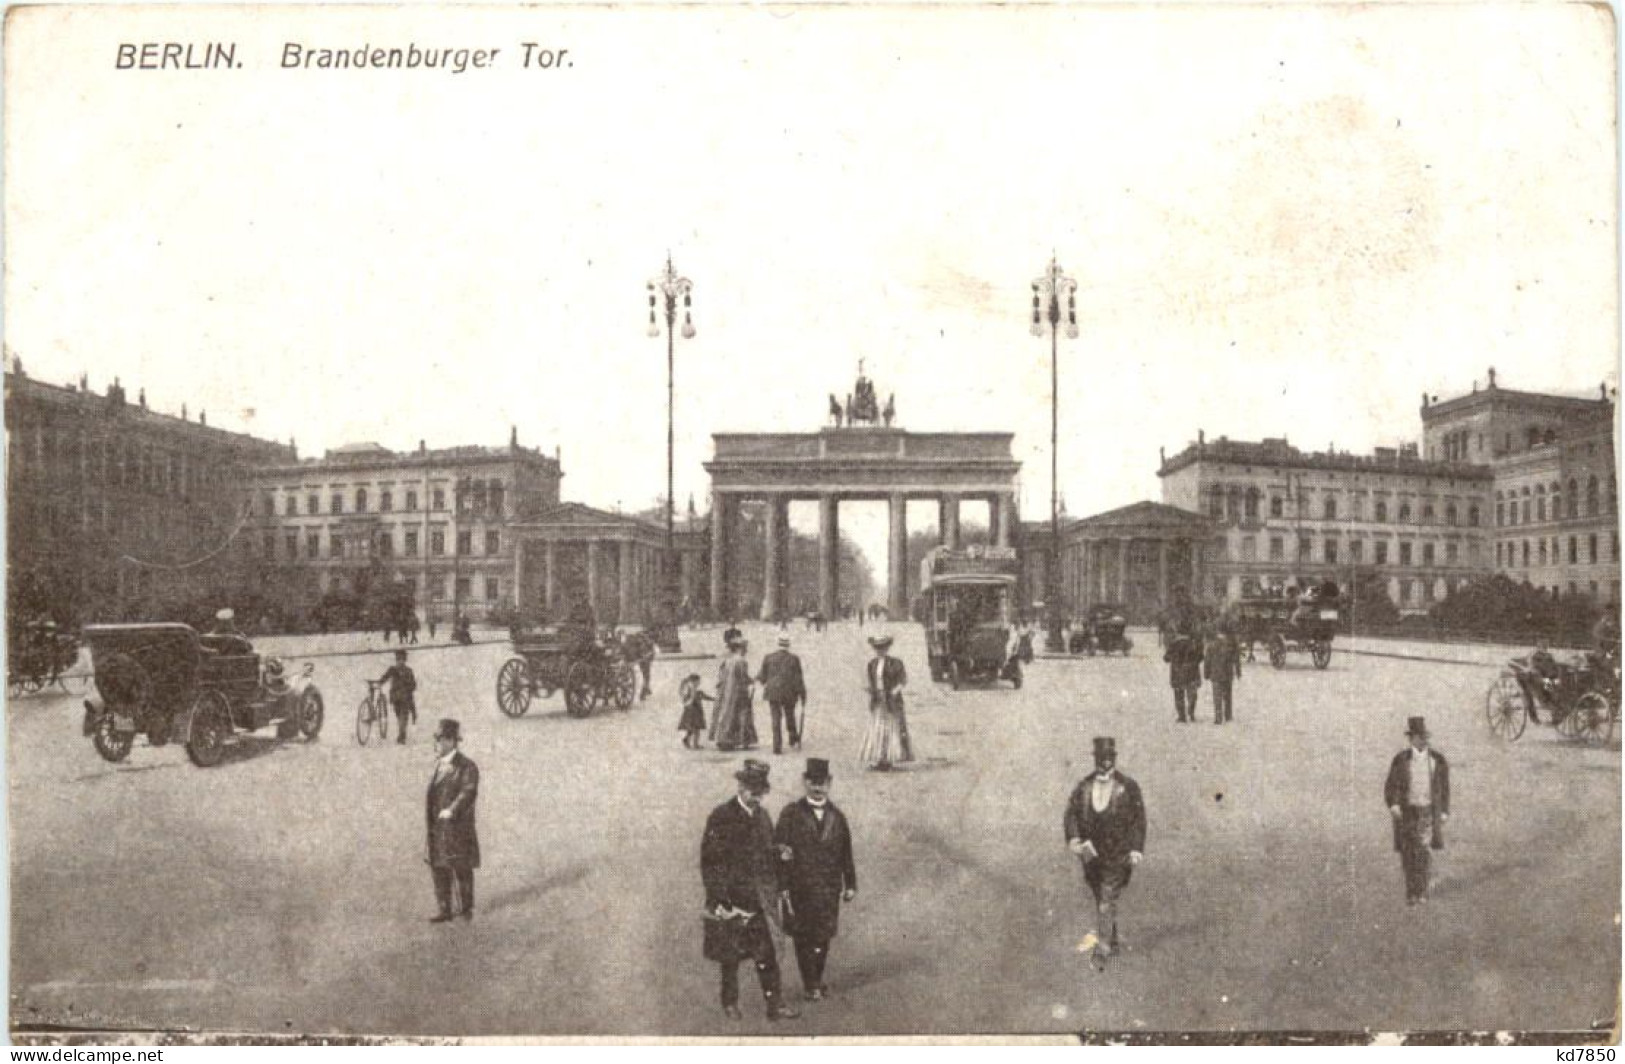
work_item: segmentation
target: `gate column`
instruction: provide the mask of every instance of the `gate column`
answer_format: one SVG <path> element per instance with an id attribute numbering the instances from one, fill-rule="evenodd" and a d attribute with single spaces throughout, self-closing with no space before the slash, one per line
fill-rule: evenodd
<path id="1" fill-rule="evenodd" d="M 545 542 L 544 560 L 546 568 L 544 580 L 544 602 L 550 614 L 556 615 L 557 604 L 557 587 L 556 576 L 557 568 L 556 545 L 554 541 L 550 539 Z"/>
<path id="2" fill-rule="evenodd" d="M 889 500 L 890 533 L 888 543 L 888 566 L 889 608 L 893 622 L 908 616 L 907 580 L 907 545 L 906 496 L 894 492 Z"/>
<path id="3" fill-rule="evenodd" d="M 631 623 L 634 613 L 634 594 L 637 584 L 636 563 L 634 555 L 635 545 L 631 540 L 623 540 L 618 543 L 618 623 L 623 625 Z"/>
<path id="4" fill-rule="evenodd" d="M 961 538 L 959 518 L 959 496 L 955 494 L 945 494 L 939 497 L 939 519 L 938 523 L 940 543 L 952 551 L 961 548 Z"/>
<path id="5" fill-rule="evenodd" d="M 710 570 L 710 602 L 712 610 L 718 619 L 726 620 L 732 606 L 727 601 L 728 586 L 727 573 L 727 545 L 730 511 L 727 494 L 714 491 L 711 505 L 710 538 L 711 561 Z"/>
<path id="6" fill-rule="evenodd" d="M 598 558 L 598 540 L 589 538 L 585 543 L 587 566 L 587 588 L 588 604 L 594 615 L 595 623 L 601 623 L 599 616 L 599 581 Z"/>
<path id="7" fill-rule="evenodd" d="M 826 619 L 833 620 L 837 617 L 838 600 L 839 560 L 838 497 L 830 492 L 819 495 L 819 610 Z"/>
<path id="8" fill-rule="evenodd" d="M 784 538 L 786 520 L 785 501 L 781 495 L 769 495 L 766 501 L 764 525 L 765 533 L 764 580 L 762 619 L 768 621 L 776 621 L 784 609 L 783 595 L 785 578 L 784 565 Z"/>
<path id="9" fill-rule="evenodd" d="M 1014 496 L 1008 493 L 1004 493 L 997 496 L 994 502 L 996 513 L 995 545 L 1002 547 L 1011 546 L 1015 504 Z"/>

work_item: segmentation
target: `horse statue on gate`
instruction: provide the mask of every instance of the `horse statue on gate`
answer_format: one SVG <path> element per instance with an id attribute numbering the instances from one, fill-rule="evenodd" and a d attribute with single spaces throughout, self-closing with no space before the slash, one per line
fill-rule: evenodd
<path id="1" fill-rule="evenodd" d="M 875 425 L 880 419 L 880 412 L 873 384 L 863 373 L 863 360 L 860 359 L 858 376 L 847 409 L 847 422 L 849 426 L 858 424 Z"/>

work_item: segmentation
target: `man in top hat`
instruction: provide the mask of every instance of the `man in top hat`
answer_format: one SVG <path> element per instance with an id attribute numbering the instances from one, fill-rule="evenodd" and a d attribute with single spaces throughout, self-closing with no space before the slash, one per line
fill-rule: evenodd
<path id="1" fill-rule="evenodd" d="M 787 805 L 779 817 L 775 837 L 784 865 L 784 882 L 789 892 L 790 916 L 786 930 L 793 939 L 804 992 L 807 1000 L 822 1000 L 828 991 L 822 978 L 831 940 L 836 937 L 840 904 L 854 899 L 857 886 L 850 831 L 844 814 L 829 798 L 831 779 L 828 760 L 810 758 L 803 779 L 805 797 Z"/>
<path id="2" fill-rule="evenodd" d="M 807 693 L 800 659 L 790 651 L 791 641 L 786 634 L 777 638 L 777 650 L 767 655 L 761 664 L 758 679 L 771 710 L 774 754 L 782 753 L 781 717 L 787 726 L 790 746 L 798 750 L 801 743 L 801 730 L 797 716 L 797 705 L 805 705 Z"/>
<path id="3" fill-rule="evenodd" d="M 705 891 L 704 956 L 720 965 L 722 1009 L 729 1018 L 740 1019 L 738 964 L 747 957 L 753 961 L 765 1000 L 768 1020 L 791 1019 L 800 1014 L 782 1000 L 779 969 L 770 921 L 777 921 L 783 893 L 781 888 L 782 866 L 770 816 L 760 803 L 770 789 L 768 764 L 749 758 L 735 775 L 738 793 L 714 809 L 707 819 L 700 854 L 701 876 Z"/>
<path id="4" fill-rule="evenodd" d="M 439 912 L 430 922 L 443 923 L 453 919 L 453 881 L 459 901 L 457 913 L 467 920 L 472 920 L 474 908 L 474 870 L 480 865 L 480 851 L 477 833 L 475 809 L 478 795 L 479 771 L 476 764 L 458 750 L 461 738 L 459 721 L 442 718 L 435 734 L 435 745 L 438 757 L 427 795 L 427 862 L 430 866 Z"/>
<path id="5" fill-rule="evenodd" d="M 1393 758 L 1384 787 L 1384 800 L 1393 821 L 1394 847 L 1400 854 L 1405 879 L 1407 905 L 1426 903 L 1429 894 L 1430 848 L 1443 850 L 1443 825 L 1449 815 L 1450 791 L 1448 764 L 1444 756 L 1430 747 L 1425 717 L 1409 717 L 1406 734 L 1411 744 Z"/>
<path id="6" fill-rule="evenodd" d="M 1068 849 L 1081 859 L 1085 880 L 1095 899 L 1100 921 L 1100 929 L 1087 932 L 1079 950 L 1094 949 L 1096 961 L 1102 961 L 1118 948 L 1117 901 L 1143 856 L 1146 831 L 1145 811 L 1138 783 L 1116 770 L 1115 740 L 1109 737 L 1094 738 L 1095 772 L 1081 781 L 1071 794 L 1063 820 Z"/>

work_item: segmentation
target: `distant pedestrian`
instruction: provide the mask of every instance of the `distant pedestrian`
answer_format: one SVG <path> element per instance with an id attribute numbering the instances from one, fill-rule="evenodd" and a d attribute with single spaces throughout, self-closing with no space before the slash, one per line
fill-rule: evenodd
<path id="1" fill-rule="evenodd" d="M 736 774 L 737 794 L 713 809 L 707 820 L 700 850 L 700 870 L 705 893 L 703 955 L 720 966 L 721 1009 L 728 1018 L 740 1019 L 738 965 L 747 958 L 754 963 L 770 1021 L 796 1018 L 800 1013 L 784 1002 L 773 931 L 785 896 L 781 889 L 783 861 L 775 844 L 772 819 L 761 803 L 770 789 L 768 764 L 748 759 Z"/>
<path id="2" fill-rule="evenodd" d="M 1098 922 L 1079 943 L 1079 951 L 1092 951 L 1098 965 L 1119 948 L 1118 901 L 1143 855 L 1146 833 L 1145 808 L 1138 783 L 1116 770 L 1115 740 L 1110 737 L 1094 738 L 1095 772 L 1080 782 L 1071 794 L 1063 820 L 1068 849 L 1082 861 L 1084 877 L 1096 903 Z"/>
<path id="3" fill-rule="evenodd" d="M 416 723 L 415 697 L 416 681 L 414 672 L 407 664 L 407 650 L 396 650 L 395 662 L 377 682 L 389 685 L 389 700 L 398 722 L 398 744 L 406 744 L 408 722 Z"/>
<path id="4" fill-rule="evenodd" d="M 390 641 L 392 629 L 387 619 L 382 626 L 382 638 L 387 645 Z"/>
<path id="5" fill-rule="evenodd" d="M 419 642 L 420 620 L 415 612 L 411 614 L 408 630 L 411 645 L 417 645 Z"/>
<path id="6" fill-rule="evenodd" d="M 1169 666 L 1169 681 L 1174 693 L 1177 722 L 1195 722 L 1202 675 L 1203 650 L 1197 635 L 1186 632 L 1176 632 L 1171 635 L 1163 659 Z"/>
<path id="7" fill-rule="evenodd" d="M 860 758 L 867 767 L 884 771 L 890 769 L 894 763 L 906 763 L 914 760 L 906 719 L 904 694 L 907 678 L 904 662 L 888 654 L 893 641 L 889 634 L 867 639 L 876 654 L 866 667 L 871 719 L 860 753 Z"/>
<path id="8" fill-rule="evenodd" d="M 437 622 L 435 615 L 430 613 L 427 619 L 427 623 L 429 635 L 431 642 L 436 638 Z"/>
<path id="9" fill-rule="evenodd" d="M 1223 724 L 1233 721 L 1233 684 L 1240 679 L 1242 670 L 1239 646 L 1227 627 L 1221 627 L 1209 640 L 1204 651 L 1203 664 L 1204 672 L 1212 687 L 1212 698 L 1214 706 L 1214 724 Z"/>
<path id="10" fill-rule="evenodd" d="M 824 972 L 831 942 L 837 935 L 840 905 L 854 900 L 857 886 L 851 834 L 845 814 L 829 799 L 831 779 L 828 760 L 809 758 L 803 778 L 805 796 L 782 809 L 774 835 L 784 864 L 783 882 L 790 895 L 786 931 L 793 939 L 805 997 L 815 1002 L 827 996 Z"/>
<path id="11" fill-rule="evenodd" d="M 704 711 L 704 702 L 716 700 L 702 689 L 700 676 L 696 673 L 691 673 L 683 682 L 679 689 L 684 693 L 681 717 L 677 728 L 685 733 L 682 745 L 691 749 L 700 749 L 702 744 L 701 736 L 706 726 Z"/>
<path id="12" fill-rule="evenodd" d="M 777 650 L 763 658 L 757 679 L 770 706 L 773 734 L 773 749 L 775 754 L 783 753 L 781 723 L 787 726 L 789 743 L 792 749 L 799 749 L 801 744 L 801 729 L 797 717 L 797 707 L 805 705 L 807 695 L 801 661 L 790 649 L 791 641 L 788 636 L 780 636 L 777 641 Z"/>
<path id="13" fill-rule="evenodd" d="M 475 813 L 479 783 L 479 770 L 475 763 L 460 752 L 460 723 L 453 719 L 441 719 L 435 737 L 437 759 L 427 796 L 427 862 L 430 867 L 439 911 L 430 923 L 448 922 L 457 914 L 470 921 L 474 912 L 474 871 L 481 865 Z"/>
<path id="14" fill-rule="evenodd" d="M 635 664 L 640 672 L 642 682 L 639 699 L 647 699 L 651 693 L 651 678 L 652 662 L 656 653 L 656 646 L 648 628 L 646 627 L 641 630 L 630 633 L 622 644 L 627 660 Z"/>
<path id="15" fill-rule="evenodd" d="M 752 680 L 746 658 L 749 642 L 737 638 L 729 647 L 730 653 L 719 665 L 717 689 L 717 709 L 711 724 L 710 737 L 719 750 L 751 749 L 757 744 L 758 738 L 754 723 L 752 701 Z"/>
<path id="16" fill-rule="evenodd" d="M 1430 735 L 1423 716 L 1409 717 L 1406 734 L 1411 745 L 1393 757 L 1384 787 L 1384 801 L 1389 810 L 1393 824 L 1395 850 L 1400 853 L 1406 888 L 1406 904 L 1411 905 L 1428 902 L 1430 889 L 1431 851 L 1444 849 L 1443 827 L 1449 816 L 1450 788 L 1448 762 L 1442 754 L 1430 748 Z"/>

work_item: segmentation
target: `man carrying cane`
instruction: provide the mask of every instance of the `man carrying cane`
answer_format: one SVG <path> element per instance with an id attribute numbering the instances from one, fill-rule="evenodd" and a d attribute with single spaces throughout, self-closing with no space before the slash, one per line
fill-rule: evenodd
<path id="1" fill-rule="evenodd" d="M 758 678 L 771 710 L 774 754 L 783 753 L 781 718 L 787 726 L 789 743 L 793 750 L 801 747 L 801 729 L 797 719 L 797 705 L 805 706 L 807 693 L 801 663 L 798 657 L 789 650 L 791 643 L 789 636 L 780 636 L 777 640 L 778 649 L 763 659 Z"/>

